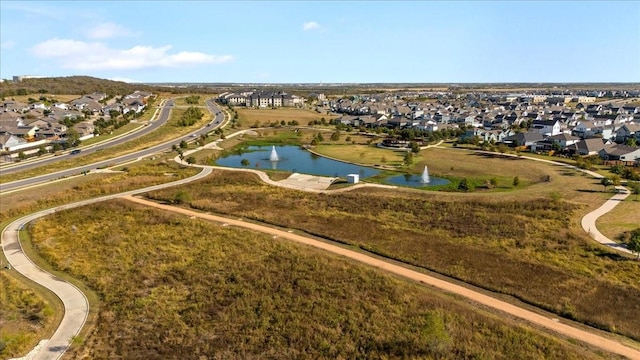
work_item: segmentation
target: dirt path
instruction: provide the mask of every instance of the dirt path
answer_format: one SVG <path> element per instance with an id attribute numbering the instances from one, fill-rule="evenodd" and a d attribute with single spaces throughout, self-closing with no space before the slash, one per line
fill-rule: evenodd
<path id="1" fill-rule="evenodd" d="M 631 359 L 640 359 L 640 350 L 632 348 L 614 340 L 561 323 L 556 319 L 552 319 L 509 303 L 494 298 L 464 287 L 375 258 L 344 248 L 285 231 L 236 219 L 232 219 L 218 216 L 200 213 L 186 209 L 156 203 L 128 195 L 123 198 L 136 203 L 169 211 L 180 213 L 187 216 L 194 216 L 208 220 L 245 228 L 283 238 L 325 250 L 375 267 L 437 288 L 452 293 L 463 296 L 475 302 L 506 313 L 561 334 L 613 353 L 625 356 Z"/>

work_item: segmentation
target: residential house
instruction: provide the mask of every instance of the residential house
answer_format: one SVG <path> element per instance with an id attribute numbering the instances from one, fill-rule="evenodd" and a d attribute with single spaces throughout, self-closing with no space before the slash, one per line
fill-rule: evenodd
<path id="1" fill-rule="evenodd" d="M 640 148 L 634 147 L 618 144 L 613 144 L 609 145 L 606 145 L 603 149 L 598 152 L 601 158 L 608 162 L 612 162 L 627 165 L 632 165 L 636 163 L 640 158 Z"/>
<path id="2" fill-rule="evenodd" d="M 575 144 L 581 140 L 581 138 L 567 134 L 559 134 L 557 135 L 551 136 L 546 139 L 550 141 L 551 143 L 555 142 L 559 144 L 562 149 L 568 148 L 567 147 Z"/>
<path id="3" fill-rule="evenodd" d="M 562 133 L 561 128 L 561 121 L 555 120 L 534 120 L 532 123 L 532 129 L 539 132 L 541 134 L 547 136 L 553 136 Z"/>
<path id="4" fill-rule="evenodd" d="M 90 138 L 94 136 L 94 132 L 95 128 L 93 124 L 85 121 L 86 122 L 81 122 L 74 125 L 73 127 L 78 133 L 80 137 L 80 140 L 82 140 Z"/>
<path id="5" fill-rule="evenodd" d="M 615 141 L 621 143 L 627 141 L 627 139 L 634 137 L 636 134 L 640 133 L 640 123 L 625 123 L 619 128 L 615 131 Z"/>
<path id="6" fill-rule="evenodd" d="M 513 147 L 524 146 L 529 148 L 537 142 L 544 139 L 543 135 L 539 132 L 535 131 L 525 132 L 517 133 L 513 135 L 506 137 L 502 142 Z"/>
<path id="7" fill-rule="evenodd" d="M 597 138 L 587 138 L 581 140 L 567 148 L 570 153 L 586 156 L 597 155 L 605 146 L 605 144 L 610 144 L 603 139 Z"/>
<path id="8" fill-rule="evenodd" d="M 8 134 L 3 134 L 5 135 L 0 135 L 0 151 L 10 151 L 11 148 L 26 143 L 26 140 L 25 140 L 14 135 Z"/>

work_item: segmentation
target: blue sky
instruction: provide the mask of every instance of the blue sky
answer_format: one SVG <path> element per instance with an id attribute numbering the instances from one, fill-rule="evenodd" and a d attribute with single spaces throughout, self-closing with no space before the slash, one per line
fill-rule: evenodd
<path id="1" fill-rule="evenodd" d="M 1 0 L 0 5 L 0 78 L 23 74 L 53 76 L 85 75 L 136 82 L 303 82 L 307 83 L 390 82 L 640 82 L 640 1 L 530 1 L 462 1 L 440 2 L 433 1 L 275 2 L 262 1 L 230 2 L 111 1 L 33 2 Z"/>

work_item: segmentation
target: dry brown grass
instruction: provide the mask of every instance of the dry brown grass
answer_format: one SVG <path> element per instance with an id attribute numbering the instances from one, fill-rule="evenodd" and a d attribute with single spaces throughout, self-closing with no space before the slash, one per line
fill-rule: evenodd
<path id="1" fill-rule="evenodd" d="M 503 196 L 485 196 L 481 194 L 445 194 L 406 190 L 361 189 L 337 195 L 318 195 L 266 186 L 249 174 L 219 172 L 206 179 L 181 188 L 194 200 L 190 203 L 194 208 L 241 217 L 301 230 L 320 236 L 354 245 L 378 254 L 454 277 L 484 288 L 507 294 L 570 318 L 640 339 L 640 326 L 635 320 L 640 312 L 640 304 L 633 299 L 640 297 L 640 262 L 614 254 L 592 241 L 577 225 L 581 216 L 591 206 L 580 202 L 594 194 L 572 187 L 564 188 L 563 199 L 549 195 L 549 189 L 530 186 L 531 191 L 512 191 Z M 166 201 L 174 201 L 176 189 L 153 192 L 150 197 Z M 580 178 L 587 187 L 592 180 Z"/>
<path id="2" fill-rule="evenodd" d="M 299 121 L 300 126 L 307 126 L 310 121 L 319 120 L 324 117 L 327 122 L 331 119 L 335 118 L 338 116 L 318 113 L 315 111 L 303 109 L 291 108 L 261 109 L 248 109 L 240 107 L 235 108 L 238 114 L 238 119 L 244 127 L 257 125 L 258 126 L 268 126 L 271 122 L 276 122 L 280 123 L 283 119 L 286 123 L 293 120 Z"/>
<path id="3" fill-rule="evenodd" d="M 148 208 L 120 200 L 57 213 L 31 227 L 34 242 L 46 258 L 57 267 L 83 279 L 101 295 L 102 303 L 95 331 L 70 355 L 77 358 L 268 358 L 427 358 L 450 359 L 468 358 L 595 359 L 609 356 L 544 334 L 507 318 L 496 316 L 463 301 L 382 273 L 376 270 L 312 248 L 241 229 L 235 229 Z M 72 232 L 72 224 L 82 231 Z"/>
<path id="4" fill-rule="evenodd" d="M 44 296 L 38 291 L 32 290 L 33 285 L 27 280 L 14 275 L 12 271 L 0 269 L 0 357 L 7 358 L 20 356 L 25 354 L 40 340 L 47 337 L 54 329 L 61 317 L 61 313 L 56 314 L 53 307 L 57 305 L 55 297 L 50 296 Z"/>

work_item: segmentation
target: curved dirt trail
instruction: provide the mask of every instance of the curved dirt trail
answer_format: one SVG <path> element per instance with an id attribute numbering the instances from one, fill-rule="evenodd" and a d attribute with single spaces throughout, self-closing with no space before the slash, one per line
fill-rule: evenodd
<path id="1" fill-rule="evenodd" d="M 182 214 L 190 217 L 194 216 L 208 220 L 227 224 L 265 233 L 322 249 L 375 267 L 437 288 L 448 292 L 460 295 L 475 302 L 520 318 L 558 333 L 581 341 L 609 352 L 625 356 L 631 359 L 640 359 L 640 350 L 633 348 L 611 339 L 561 323 L 555 320 L 506 302 L 458 285 L 372 257 L 368 255 L 285 231 L 236 219 L 229 218 L 201 213 L 182 208 L 161 204 L 128 195 L 123 198 L 136 203 Z"/>

